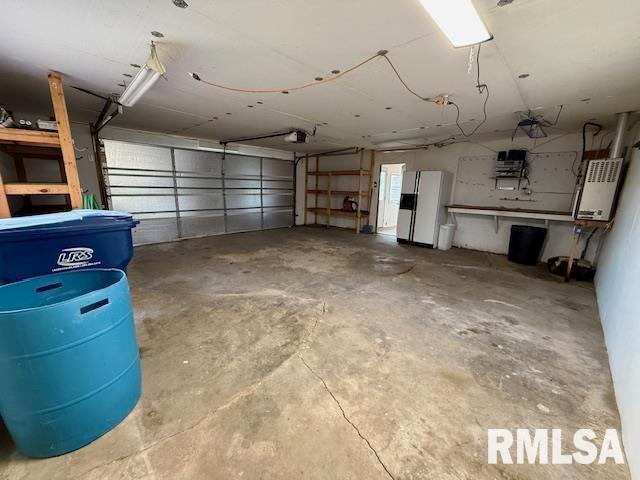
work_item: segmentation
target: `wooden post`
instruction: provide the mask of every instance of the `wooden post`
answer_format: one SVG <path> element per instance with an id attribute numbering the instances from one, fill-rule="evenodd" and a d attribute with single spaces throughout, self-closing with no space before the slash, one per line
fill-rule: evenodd
<path id="1" fill-rule="evenodd" d="M 327 223 L 326 227 L 328 228 L 330 227 L 331 217 L 331 184 L 331 180 L 332 176 L 330 171 L 327 177 Z"/>
<path id="2" fill-rule="evenodd" d="M 81 209 L 83 205 L 81 188 L 76 163 L 75 153 L 71 131 L 61 78 L 58 73 L 50 72 L 48 76 L 51 97 L 58 130 L 59 139 L 64 163 L 64 167 L 71 201 L 71 205 L 73 209 Z"/>
<path id="3" fill-rule="evenodd" d="M 356 234 L 360 234 L 361 216 L 362 189 L 363 166 L 364 156 L 364 149 L 360 150 L 359 160 L 358 183 L 358 199 L 356 216 L 355 221 L 356 219 Z"/>
<path id="4" fill-rule="evenodd" d="M 318 180 L 319 174 L 318 176 L 319 168 L 319 156 L 315 156 L 315 196 L 314 207 L 317 209 L 318 207 Z M 314 224 L 317 224 L 318 210 L 315 210 L 314 213 Z"/>
<path id="5" fill-rule="evenodd" d="M 375 153 L 376 151 L 372 150 L 370 152 L 370 163 L 368 176 L 369 180 L 367 200 L 367 205 L 369 213 L 369 224 L 373 226 L 377 226 L 377 219 L 375 222 L 371 220 L 372 210 L 372 198 L 374 178 Z"/>
<path id="6" fill-rule="evenodd" d="M 309 163 L 309 159 L 308 155 L 305 155 L 305 176 L 304 199 L 303 205 L 304 209 L 304 220 L 303 224 L 306 225 L 307 223 L 307 205 L 308 189 L 308 185 Z"/>
<path id="7" fill-rule="evenodd" d="M 370 160 L 369 177 L 369 181 L 368 204 L 368 210 L 371 215 L 372 206 L 371 202 L 373 190 L 374 169 L 375 163 L 375 151 L 371 149 L 370 154 Z"/>
<path id="8" fill-rule="evenodd" d="M 10 218 L 11 216 L 10 210 L 3 182 L 1 172 L 0 175 L 0 218 Z"/>
<path id="9" fill-rule="evenodd" d="M 574 225 L 573 230 L 573 237 L 565 275 L 565 282 L 569 282 L 573 266 L 574 259 L 576 255 L 581 233 L 582 227 Z"/>
<path id="10" fill-rule="evenodd" d="M 14 154 L 13 157 L 14 162 L 16 171 L 16 175 L 19 182 L 24 183 L 28 183 L 24 161 L 24 157 L 19 154 Z M 31 207 L 32 204 L 30 196 L 23 196 L 23 203 L 25 207 Z"/>

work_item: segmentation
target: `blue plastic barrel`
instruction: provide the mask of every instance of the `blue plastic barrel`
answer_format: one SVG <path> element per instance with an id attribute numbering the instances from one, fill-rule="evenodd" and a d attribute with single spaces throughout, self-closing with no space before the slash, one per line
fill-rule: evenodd
<path id="1" fill-rule="evenodd" d="M 107 432 L 125 418 L 139 400 L 141 385 L 140 363 L 127 278 L 123 271 L 98 269 L 76 271 L 37 277 L 0 287 L 0 412 L 18 450 L 25 455 L 33 457 L 52 457 L 80 448 Z"/>
<path id="2" fill-rule="evenodd" d="M 76 210 L 68 212 L 0 220 L 0 285 L 46 274 L 78 269 L 97 268 L 114 268 L 126 271 L 127 266 L 133 255 L 133 248 L 131 231 L 139 222 L 133 219 L 130 213 L 121 212 L 90 210 Z"/>

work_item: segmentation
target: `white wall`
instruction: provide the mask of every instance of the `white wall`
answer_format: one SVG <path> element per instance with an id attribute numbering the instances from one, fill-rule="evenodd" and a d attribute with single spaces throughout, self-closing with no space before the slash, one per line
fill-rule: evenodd
<path id="1" fill-rule="evenodd" d="M 458 143 L 441 148 L 432 147 L 428 150 L 420 150 L 401 153 L 377 153 L 375 165 L 376 179 L 382 163 L 406 163 L 406 170 L 442 170 L 452 172 L 455 186 L 459 158 L 465 156 L 495 155 L 498 151 L 524 147 L 535 153 L 560 152 L 581 152 L 581 134 L 570 134 L 543 139 L 535 144 L 531 139 L 519 137 L 513 143 L 509 137 L 480 143 L 468 142 Z M 456 215 L 457 227 L 453 245 L 460 247 L 503 254 L 507 253 L 511 225 L 516 224 L 524 225 L 545 226 L 543 221 L 533 220 L 500 218 L 499 231 L 495 233 L 493 217 L 470 215 Z M 557 255 L 569 255 L 572 230 L 571 224 L 551 221 L 547 238 L 541 258 L 542 261 Z M 592 260 L 601 234 L 596 234 L 587 253 L 587 258 Z M 534 204 L 519 205 L 515 202 L 502 202 L 504 207 L 536 208 Z M 592 145 L 588 136 L 587 149 L 600 149 L 600 138 L 610 138 L 602 134 L 598 138 L 597 143 Z M 581 252 L 584 242 L 584 238 L 578 251 Z M 374 202 L 373 208 L 375 216 L 376 206 Z M 372 197 L 377 198 L 377 190 Z M 574 185 L 568 185 L 569 190 Z"/>
<path id="2" fill-rule="evenodd" d="M 627 458 L 633 478 L 640 479 L 640 265 L 640 150 L 635 148 L 616 213 L 615 223 L 604 244 L 595 281 L 600 315 L 603 326 L 617 401 L 622 422 L 623 436 Z M 635 141 L 640 141 L 640 134 Z"/>
<path id="3" fill-rule="evenodd" d="M 470 156 L 496 155 L 498 151 L 519 148 L 524 148 L 534 153 L 574 152 L 578 156 L 582 149 L 580 133 L 559 135 L 536 141 L 520 136 L 512 142 L 510 136 L 477 144 L 471 141 L 458 143 L 441 148 L 432 147 L 428 150 L 419 150 L 404 152 L 376 152 L 375 156 L 372 201 L 370 223 L 374 224 L 377 217 L 378 192 L 377 187 L 381 164 L 405 163 L 407 171 L 418 170 L 442 170 L 451 172 L 454 176 L 454 187 L 457 178 L 459 157 Z M 470 215 L 455 215 L 458 227 L 454 239 L 454 246 L 503 254 L 507 253 L 511 225 L 516 224 L 525 225 L 544 226 L 544 222 L 536 220 L 501 218 L 499 224 L 499 231 L 495 233 L 493 217 Z M 570 223 L 550 222 L 549 232 L 541 258 L 544 262 L 550 257 L 569 254 L 572 232 Z M 321 157 L 321 170 L 333 169 L 337 170 L 358 169 L 359 157 L 355 155 Z M 298 224 L 304 224 L 304 178 L 305 160 L 301 159 L 298 168 L 297 214 Z M 603 132 L 592 142 L 592 138 L 587 137 L 587 149 L 603 149 L 611 138 L 609 132 Z M 593 261 L 602 235 L 599 231 L 592 240 L 586 258 Z M 511 202 L 502 202 L 502 206 L 513 208 L 535 208 L 536 203 Z M 332 218 L 332 225 L 350 228 L 354 225 L 350 218 Z M 307 212 L 307 225 L 315 222 L 314 214 Z M 307 206 L 314 206 L 314 195 L 307 195 Z M 355 187 L 354 179 L 348 180 L 347 178 L 339 180 L 343 186 L 349 182 Z M 554 172 L 550 171 L 547 175 L 549 182 L 555 181 Z M 310 170 L 315 169 L 315 158 L 309 158 Z M 567 191 L 572 191 L 574 185 L 572 179 L 566 187 Z M 309 188 L 313 188 L 315 181 L 314 177 L 309 177 Z M 369 168 L 368 155 L 366 151 L 365 168 Z M 577 253 L 582 251 L 585 239 L 583 238 Z M 326 205 L 321 198 L 318 205 Z M 571 195 L 565 204 L 570 205 Z M 452 202 L 455 194 L 455 187 L 452 193 Z M 544 187 L 544 177 L 540 185 Z M 324 185 L 320 179 L 320 188 Z"/>

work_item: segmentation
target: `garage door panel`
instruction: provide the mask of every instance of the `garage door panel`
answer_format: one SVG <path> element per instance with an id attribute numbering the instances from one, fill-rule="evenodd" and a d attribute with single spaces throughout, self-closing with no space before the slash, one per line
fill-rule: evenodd
<path id="1" fill-rule="evenodd" d="M 276 192 L 276 193 L 269 194 L 267 193 L 263 195 L 263 207 L 275 207 L 277 206 L 282 207 L 293 207 L 293 194 L 289 193 Z"/>
<path id="2" fill-rule="evenodd" d="M 263 189 L 282 189 L 293 190 L 293 181 L 278 181 L 263 179 Z"/>
<path id="3" fill-rule="evenodd" d="M 126 186 L 135 187 L 144 187 L 149 188 L 166 187 L 173 188 L 173 178 L 169 176 L 159 176 L 137 175 L 131 175 L 131 171 L 126 174 L 114 174 L 109 177 L 109 185 L 112 187 L 128 187 Z"/>
<path id="4" fill-rule="evenodd" d="M 256 157 L 248 157 L 244 156 L 227 154 L 224 161 L 224 172 L 225 176 L 233 177 L 236 176 L 242 177 L 247 176 L 260 176 L 260 158 Z"/>
<path id="5" fill-rule="evenodd" d="M 190 237 L 215 235 L 225 233 L 225 219 L 224 212 L 209 212 L 205 213 L 201 212 L 197 212 L 191 214 L 181 215 L 180 219 L 181 231 L 181 235 L 187 238 Z"/>
<path id="6" fill-rule="evenodd" d="M 228 211 L 227 220 L 227 231 L 232 232 L 247 231 L 260 230 L 262 227 L 262 215 L 260 209 L 256 209 L 254 210 L 232 210 Z"/>
<path id="7" fill-rule="evenodd" d="M 225 176 L 225 188 L 230 189 L 247 188 L 260 189 L 261 183 L 259 178 L 254 180 L 246 179 L 248 180 L 242 179 L 236 179 L 234 178 L 230 179 Z"/>
<path id="8" fill-rule="evenodd" d="M 154 218 L 140 220 L 140 224 L 133 230 L 133 241 L 136 245 L 148 243 L 166 242 L 174 240 L 178 238 L 178 233 L 177 220 L 175 216 L 172 217 Z"/>
<path id="9" fill-rule="evenodd" d="M 178 203 L 181 212 L 187 210 L 196 210 L 215 209 L 224 210 L 224 201 L 222 191 L 217 192 L 210 192 L 206 194 L 199 195 L 191 194 L 178 196 Z"/>
<path id="10" fill-rule="evenodd" d="M 151 189 L 147 187 L 131 187 L 111 186 L 111 190 L 114 197 L 119 196 L 171 196 L 175 193 L 173 187 L 160 187 Z"/>
<path id="11" fill-rule="evenodd" d="M 171 151 L 167 148 L 135 144 L 124 142 L 110 141 L 105 143 L 105 149 L 106 165 L 111 168 L 127 168 L 172 171 L 172 166 Z"/>
<path id="12" fill-rule="evenodd" d="M 212 176 L 220 176 L 222 173 L 222 162 L 221 155 L 211 152 L 206 152 L 178 149 L 174 149 L 175 168 L 176 172 L 183 173 L 187 173 L 191 172 L 204 175 L 205 174 Z"/>
<path id="13" fill-rule="evenodd" d="M 266 210 L 264 213 L 264 229 L 290 227 L 293 221 L 293 209 L 277 209 L 272 211 Z"/>
<path id="14" fill-rule="evenodd" d="M 125 197 L 115 196 L 111 198 L 111 205 L 113 210 L 118 210 L 133 213 L 156 212 L 175 212 L 175 199 L 173 195 L 168 195 L 164 196 L 156 196 L 152 197 L 146 196 L 127 196 Z"/>
<path id="15" fill-rule="evenodd" d="M 110 208 L 134 213 L 141 222 L 134 232 L 134 244 L 171 241 L 181 238 L 290 226 L 293 222 L 293 161 L 228 154 L 224 158 L 220 153 L 110 141 L 105 141 L 105 178 Z"/>
<path id="16" fill-rule="evenodd" d="M 217 188 L 222 189 L 223 183 L 222 178 L 197 178 L 193 177 L 183 178 L 179 177 L 175 179 L 177 187 L 182 188 L 193 188 L 191 189 L 204 188 L 210 189 Z"/>
<path id="17" fill-rule="evenodd" d="M 233 192 L 235 193 L 228 193 L 226 197 L 226 204 L 228 209 L 243 208 L 260 208 L 261 206 L 260 194 L 245 194 L 239 193 Z"/>
<path id="18" fill-rule="evenodd" d="M 293 162 L 266 158 L 262 158 L 262 172 L 263 176 L 268 177 L 280 177 L 291 178 L 293 173 L 292 172 L 292 163 Z"/>

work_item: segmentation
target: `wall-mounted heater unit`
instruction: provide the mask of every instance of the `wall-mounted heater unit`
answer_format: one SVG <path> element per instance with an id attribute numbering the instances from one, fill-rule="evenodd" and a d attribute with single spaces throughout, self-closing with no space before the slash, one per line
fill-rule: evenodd
<path id="1" fill-rule="evenodd" d="M 397 242 L 430 247 L 437 245 L 440 224 L 446 223 L 447 215 L 446 205 L 449 201 L 452 182 L 452 176 L 449 172 L 437 171 L 406 171 L 403 176 L 400 202 L 397 225 Z"/>
<path id="2" fill-rule="evenodd" d="M 601 221 L 609 221 L 612 217 L 614 204 L 620 181 L 623 167 L 623 158 L 616 158 L 612 159 L 602 159 L 589 161 L 587 171 L 575 213 L 576 219 L 585 219 Z"/>

